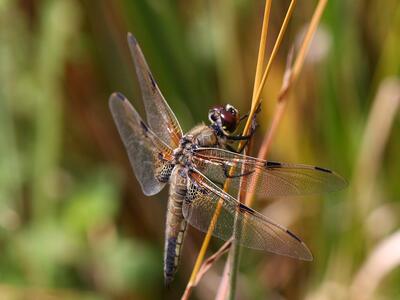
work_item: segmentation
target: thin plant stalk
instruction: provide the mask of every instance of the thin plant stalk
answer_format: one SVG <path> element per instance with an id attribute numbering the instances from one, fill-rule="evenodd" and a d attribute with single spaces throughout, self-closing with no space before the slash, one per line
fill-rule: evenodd
<path id="1" fill-rule="evenodd" d="M 295 7 L 297 0 L 292 0 L 289 6 L 283 22 L 279 33 L 270 56 L 257 90 L 252 99 L 252 104 L 250 113 L 245 127 L 243 131 L 245 134 L 250 132 L 251 126 L 251 121 L 261 100 L 260 96 L 267 79 L 272 66 L 272 64 L 280 47 L 282 41 L 287 28 L 289 22 Z"/>
<path id="2" fill-rule="evenodd" d="M 298 52 L 296 59 L 292 67 L 290 55 L 289 57 L 281 89 L 277 99 L 278 105 L 275 111 L 269 132 L 264 137 L 258 156 L 260 158 L 265 158 L 268 153 L 271 143 L 271 142 L 282 119 L 288 99 L 289 93 L 294 83 L 298 78 L 313 36 L 314 36 L 316 30 L 323 12 L 327 4 L 327 0 L 320 0 L 314 12 L 313 16 L 306 34 Z M 249 190 L 246 201 L 246 204 L 251 204 L 255 190 Z M 228 272 L 224 272 L 224 274 L 228 274 Z M 217 299 L 223 299 L 222 297 Z"/>
<path id="3" fill-rule="evenodd" d="M 304 63 L 305 57 L 309 48 L 311 41 L 327 3 L 327 0 L 320 0 L 317 6 L 302 44 L 299 51 L 295 62 L 292 68 L 288 69 L 288 75 L 282 86 L 281 91 L 278 97 L 278 105 L 275 112 L 270 131 L 266 135 L 262 146 L 259 152 L 259 157 L 265 157 L 269 150 L 272 139 L 283 116 L 287 102 L 288 93 L 294 82 L 297 78 Z M 292 0 L 290 4 L 280 31 L 265 70 L 262 77 L 256 93 L 253 94 L 253 99 L 250 114 L 243 133 L 249 132 L 252 118 L 261 100 L 260 96 L 271 68 L 273 60 L 276 55 L 282 40 L 295 5 L 296 0 Z M 215 226 L 222 207 L 222 200 L 217 205 L 216 209 L 205 238 L 190 279 L 182 299 L 188 299 L 192 288 L 200 281 L 195 279 L 200 268 L 211 238 L 212 232 Z M 254 192 L 250 192 L 246 199 L 246 203 L 252 203 L 252 195 Z M 229 183 L 224 185 L 224 189 L 227 190 Z"/>
<path id="4" fill-rule="evenodd" d="M 291 17 L 295 6 L 296 0 L 291 0 L 290 4 L 272 51 L 265 70 L 258 86 L 257 92 L 253 92 L 253 96 L 251 106 L 251 110 L 242 134 L 247 134 L 250 132 L 251 128 L 252 119 L 260 102 L 260 96 L 262 88 L 266 81 L 274 59 L 280 46 L 288 25 L 290 18 Z M 216 208 L 209 227 L 200 250 L 187 286 L 181 299 L 188 299 L 192 289 L 195 285 L 196 281 L 196 277 L 203 261 L 207 249 L 214 229 L 222 208 L 222 201 L 219 201 Z M 264 14 L 269 18 L 263 21 L 267 24 L 269 19 L 270 4 L 266 3 L 265 10 L 268 11 Z M 224 191 L 227 191 L 229 187 L 229 180 L 226 180 L 224 187 Z M 239 148 L 242 147 L 244 142 L 239 143 Z M 256 68 L 261 69 L 262 65 Z M 264 46 L 260 45 L 260 49 Z M 259 63 L 262 60 L 258 60 Z M 263 51 L 265 54 L 265 49 Z"/>
<path id="5" fill-rule="evenodd" d="M 232 272 L 232 270 L 237 270 L 240 263 L 240 259 L 241 249 L 236 239 L 234 238 L 232 243 L 234 244 L 229 253 L 228 259 L 225 265 L 224 271 L 216 299 L 226 299 L 227 284 L 229 283 L 229 298 L 233 299 L 236 293 L 237 272 Z M 262 28 L 260 40 L 255 74 L 251 106 L 252 108 L 256 100 L 256 94 L 262 78 L 268 32 L 269 19 L 270 15 L 272 0 L 266 0 L 265 5 Z M 251 151 L 252 141 L 249 141 L 243 152 L 244 156 Z M 237 236 L 237 230 L 241 230 L 243 228 L 237 228 L 237 215 L 234 224 L 234 232 L 233 236 Z M 239 188 L 239 200 L 242 202 L 246 193 Z M 244 129 L 244 134 L 249 134 L 245 131 Z M 248 121 L 252 119 L 249 118 Z M 228 281 L 229 276 L 229 282 Z"/>
<path id="6" fill-rule="evenodd" d="M 200 269 L 196 278 L 196 286 L 200 280 L 205 273 L 210 269 L 215 261 L 216 261 L 226 253 L 229 251 L 233 239 L 230 239 L 224 243 L 217 252 L 216 252 L 205 260 L 204 261 Z"/>
<path id="7" fill-rule="evenodd" d="M 265 54 L 266 34 L 265 35 L 265 41 L 262 40 L 263 36 L 261 37 L 260 44 L 260 48 L 256 71 L 255 81 L 254 85 L 252 101 L 252 112 L 254 113 L 261 102 L 260 96 L 269 74 L 274 60 L 279 49 L 282 41 L 296 4 L 296 0 L 292 0 L 290 3 L 276 41 L 273 48 L 263 75 L 261 76 L 261 71 L 263 64 Z M 240 260 L 240 247 L 238 241 L 234 239 L 233 246 L 231 249 L 230 255 L 226 263 L 228 266 L 228 271 L 223 273 L 229 276 L 229 299 L 234 299 L 236 294 L 236 283 Z M 249 135 L 250 133 L 251 120 L 253 119 L 253 115 L 250 113 L 249 119 L 243 132 L 244 135 Z M 242 190 L 240 193 L 239 198 L 241 202 L 246 198 L 246 191 Z M 236 231 L 243 229 L 237 226 L 235 218 L 234 232 L 234 236 L 239 236 Z M 245 149 L 244 155 L 245 154 L 249 153 L 250 149 Z M 241 179 L 246 181 L 246 178 Z M 260 58 L 262 54 L 262 59 Z M 223 277 L 222 281 L 224 281 Z"/>
<path id="8" fill-rule="evenodd" d="M 255 77 L 254 84 L 253 88 L 252 103 L 255 101 L 256 91 L 257 91 L 261 81 L 262 75 L 262 71 L 264 63 L 265 54 L 267 37 L 268 33 L 269 19 L 272 1 L 273 0 L 266 0 L 264 13 L 263 20 L 261 35 L 257 61 Z"/>
<path id="9" fill-rule="evenodd" d="M 320 0 L 317 5 L 308 28 L 297 55 L 292 68 L 289 63 L 286 69 L 282 86 L 277 99 L 277 105 L 273 117 L 269 131 L 264 135 L 263 142 L 257 156 L 259 158 L 266 159 L 268 153 L 275 135 L 278 127 L 284 115 L 288 101 L 289 92 L 295 82 L 298 78 L 301 70 L 304 64 L 305 58 L 311 43 L 313 37 L 315 33 L 325 8 L 328 0 Z M 247 192 L 246 202 L 245 200 L 246 205 L 251 205 L 254 198 L 254 187 Z"/>
<path id="10" fill-rule="evenodd" d="M 196 261 L 189 281 L 186 289 L 182 298 L 182 299 L 186 299 L 189 297 L 192 287 L 196 285 L 198 281 L 196 279 L 198 273 L 202 264 L 207 249 L 215 226 L 221 211 L 222 207 L 222 201 L 219 201 L 216 208 L 213 216 L 208 230 L 204 239 Z M 264 15 L 263 30 L 262 28 L 261 39 L 265 38 L 265 41 L 260 43 L 260 48 L 257 65 L 257 69 L 255 82 L 255 86 L 260 81 L 263 62 L 263 58 L 265 54 L 265 48 L 267 32 L 268 28 L 270 9 L 272 0 L 266 0 Z M 224 185 L 224 191 L 228 190 L 229 186 L 229 180 L 227 180 Z M 249 117 L 245 127 L 249 127 L 247 128 L 250 129 L 251 121 L 250 117 Z M 252 104 L 252 112 L 250 112 L 250 116 L 254 115 L 254 111 L 253 106 L 257 107 Z M 239 144 L 240 148 L 243 144 Z"/>

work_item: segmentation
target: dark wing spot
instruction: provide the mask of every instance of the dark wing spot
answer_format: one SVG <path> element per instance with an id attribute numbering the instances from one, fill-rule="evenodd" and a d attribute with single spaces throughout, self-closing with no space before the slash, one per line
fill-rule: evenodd
<path id="1" fill-rule="evenodd" d="M 281 167 L 282 165 L 281 163 L 277 162 L 267 161 L 266 164 L 267 167 Z"/>
<path id="2" fill-rule="evenodd" d="M 254 210 L 248 207 L 247 206 L 240 203 L 239 206 L 239 210 L 241 211 L 245 211 L 251 214 L 254 214 L 255 212 Z"/>
<path id="3" fill-rule="evenodd" d="M 122 101 L 125 101 L 125 98 L 123 94 L 119 92 L 116 92 L 115 94 L 118 99 Z"/>
<path id="4" fill-rule="evenodd" d="M 315 166 L 314 168 L 317 170 L 328 173 L 332 173 L 332 171 L 327 169 Z"/>
<path id="5" fill-rule="evenodd" d="M 290 231 L 288 230 L 286 230 L 287 233 L 296 240 L 301 243 L 303 242 L 294 234 Z"/>
<path id="6" fill-rule="evenodd" d="M 146 124 L 142 121 L 140 121 L 140 124 L 142 128 L 145 132 L 148 132 L 149 130 Z"/>
<path id="7" fill-rule="evenodd" d="M 152 86 L 155 91 L 156 88 L 156 84 L 154 79 L 151 73 L 149 71 L 148 75 L 151 82 Z"/>

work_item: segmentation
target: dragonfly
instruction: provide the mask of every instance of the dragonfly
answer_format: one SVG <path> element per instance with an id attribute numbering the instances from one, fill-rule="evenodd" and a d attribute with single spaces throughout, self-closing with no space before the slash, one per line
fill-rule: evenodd
<path id="1" fill-rule="evenodd" d="M 240 245 L 302 260 L 309 261 L 314 258 L 303 241 L 288 229 L 240 202 L 236 197 L 240 189 L 254 190 L 256 197 L 278 197 L 316 194 L 339 190 L 346 186 L 346 182 L 341 176 L 330 170 L 314 166 L 267 161 L 235 152 L 229 144 L 239 140 L 247 140 L 251 137 L 234 134 L 242 119 L 237 109 L 230 104 L 216 106 L 209 110 L 208 117 L 210 125 L 200 124 L 184 134 L 178 121 L 162 94 L 152 74 L 135 37 L 128 32 L 128 41 L 143 99 L 147 122 L 143 121 L 140 115 L 123 94 L 114 92 L 109 99 L 110 109 L 118 131 L 125 147 L 133 170 L 144 194 L 150 196 L 158 193 L 169 183 L 169 194 L 166 217 L 165 247 L 164 256 L 164 275 L 166 286 L 171 283 L 177 270 L 188 224 L 203 232 L 207 232 L 217 206 L 221 205 L 221 212 L 214 226 L 213 235 L 223 240 L 235 238 Z M 230 190 L 224 191 L 223 184 L 229 179 Z"/>

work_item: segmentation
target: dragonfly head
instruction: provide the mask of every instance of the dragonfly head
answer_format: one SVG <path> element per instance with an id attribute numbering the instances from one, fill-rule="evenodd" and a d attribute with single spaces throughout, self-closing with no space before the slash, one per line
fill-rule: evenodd
<path id="1" fill-rule="evenodd" d="M 224 105 L 226 106 L 219 105 L 215 106 L 209 110 L 208 117 L 210 121 L 213 125 L 217 125 L 220 130 L 226 134 L 233 133 L 236 129 L 238 125 L 240 118 L 238 110 L 233 106 L 229 104 Z"/>

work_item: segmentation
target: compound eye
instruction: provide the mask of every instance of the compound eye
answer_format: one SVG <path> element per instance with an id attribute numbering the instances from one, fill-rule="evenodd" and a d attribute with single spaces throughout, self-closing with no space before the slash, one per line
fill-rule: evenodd
<path id="1" fill-rule="evenodd" d="M 229 132 L 234 132 L 237 126 L 237 118 L 235 114 L 233 114 L 229 111 L 225 111 L 225 112 L 221 114 L 223 129 Z"/>
<path id="2" fill-rule="evenodd" d="M 229 104 L 227 104 L 225 108 L 225 110 L 234 116 L 237 116 L 238 112 L 236 108 Z"/>

